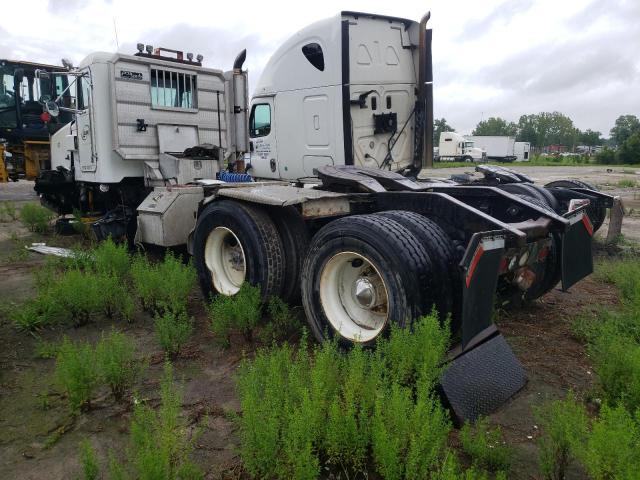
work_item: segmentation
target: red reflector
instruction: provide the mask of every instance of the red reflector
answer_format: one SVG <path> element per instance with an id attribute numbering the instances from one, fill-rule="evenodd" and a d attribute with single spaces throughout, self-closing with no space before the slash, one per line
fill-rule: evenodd
<path id="1" fill-rule="evenodd" d="M 43 112 L 42 114 L 41 112 L 40 118 L 42 122 L 46 123 L 50 122 L 51 118 L 51 115 L 47 112 Z"/>
<path id="2" fill-rule="evenodd" d="M 541 262 L 545 260 L 549 253 L 549 247 L 544 247 L 538 252 L 538 256 L 537 258 L 539 262 Z"/>
<path id="3" fill-rule="evenodd" d="M 583 214 L 582 221 L 587 231 L 590 236 L 593 236 L 593 226 L 587 214 Z"/>
<path id="4" fill-rule="evenodd" d="M 480 259 L 484 252 L 484 249 L 481 243 L 477 248 L 475 252 L 467 273 L 466 280 L 466 285 L 468 289 L 471 281 L 478 263 L 479 263 Z"/>
<path id="5" fill-rule="evenodd" d="M 508 267 L 508 261 L 506 257 L 503 257 L 500 262 L 499 269 L 499 273 L 502 273 L 506 271 Z"/>

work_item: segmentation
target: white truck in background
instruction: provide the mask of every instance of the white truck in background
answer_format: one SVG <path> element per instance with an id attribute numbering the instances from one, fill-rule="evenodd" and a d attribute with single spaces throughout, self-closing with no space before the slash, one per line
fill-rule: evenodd
<path id="1" fill-rule="evenodd" d="M 506 136 L 478 136 L 470 135 L 465 137 L 469 141 L 473 141 L 477 147 L 486 152 L 487 160 L 492 160 L 500 162 L 513 162 L 516 158 L 514 151 L 515 139 L 514 137 Z"/>
<path id="2" fill-rule="evenodd" d="M 476 162 L 481 162 L 486 161 L 486 155 L 482 148 L 477 148 L 473 141 L 455 132 L 442 132 L 440 135 L 438 150 L 439 161 L 453 161 Z"/>
<path id="3" fill-rule="evenodd" d="M 359 12 L 345 12 L 302 29 L 277 50 L 268 63 L 249 103 L 244 50 L 229 71 L 203 67 L 200 56 L 138 44 L 137 54 L 93 53 L 65 74 L 76 77 L 69 90 L 76 96 L 73 121 L 51 136 L 52 169 L 41 171 L 35 187 L 43 203 L 63 215 L 76 211 L 101 218 L 92 225 L 96 235 L 167 247 L 188 246 L 204 295 L 235 295 L 245 281 L 260 288 L 264 300 L 274 295 L 303 305 L 311 332 L 319 340 L 334 339 L 344 347 L 355 343 L 372 345 L 394 325 L 405 327 L 435 307 L 443 319 L 452 316 L 452 334 L 461 341 L 441 384 L 457 417 L 469 420 L 488 413 L 525 384 L 524 371 L 491 320 L 495 294 L 535 300 L 561 282 L 565 290 L 592 271 L 591 235 L 601 224 L 612 198 L 569 180 L 546 189 L 520 173 L 486 165 L 476 166 L 485 178 L 417 179 L 422 169 L 433 166 L 433 105 L 430 13 L 419 21 Z M 484 152 L 454 132 L 441 135 L 440 155 L 480 162 Z M 46 110 L 54 116 L 67 107 L 59 105 L 43 97 Z M 574 208 L 574 199 L 588 199 L 592 205 Z"/>
<path id="4" fill-rule="evenodd" d="M 530 153 L 531 149 L 530 142 L 520 142 L 516 141 L 514 145 L 514 154 L 516 158 L 515 162 L 526 162 L 530 160 Z"/>

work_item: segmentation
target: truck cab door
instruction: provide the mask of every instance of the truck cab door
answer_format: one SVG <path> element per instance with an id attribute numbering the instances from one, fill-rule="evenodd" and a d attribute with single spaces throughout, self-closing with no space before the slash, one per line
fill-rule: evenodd
<path id="1" fill-rule="evenodd" d="M 256 98 L 252 104 L 249 122 L 249 136 L 252 144 L 251 159 L 251 169 L 249 172 L 253 177 L 270 178 L 280 178 L 277 154 L 276 132 L 272 120 L 275 116 L 273 97 Z"/>
<path id="2" fill-rule="evenodd" d="M 82 172 L 95 172 L 97 167 L 96 163 L 97 159 L 95 148 L 95 133 L 92 120 L 93 110 L 92 105 L 93 101 L 92 80 L 88 71 L 87 76 L 78 77 L 78 107 L 80 111 L 76 115 L 77 143 L 78 158 L 76 167 Z"/>

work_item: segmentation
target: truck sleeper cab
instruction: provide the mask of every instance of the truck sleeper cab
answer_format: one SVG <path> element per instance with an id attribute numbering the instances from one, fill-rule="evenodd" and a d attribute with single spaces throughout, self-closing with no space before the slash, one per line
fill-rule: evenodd
<path id="1" fill-rule="evenodd" d="M 293 36 L 276 51 L 267 64 L 254 90 L 251 106 L 249 133 L 253 147 L 249 171 L 254 177 L 293 180 L 314 177 L 314 168 L 325 165 L 350 165 L 399 171 L 410 167 L 413 161 L 414 112 L 418 65 L 418 23 L 404 19 L 346 12 L 310 25 Z"/>

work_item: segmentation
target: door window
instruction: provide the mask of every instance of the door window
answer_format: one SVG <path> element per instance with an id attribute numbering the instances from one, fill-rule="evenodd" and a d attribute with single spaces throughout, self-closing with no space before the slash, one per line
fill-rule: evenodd
<path id="1" fill-rule="evenodd" d="M 81 110 L 89 109 L 91 101 L 91 91 L 90 78 L 83 76 L 77 78 L 77 109 Z"/>
<path id="2" fill-rule="evenodd" d="M 250 137 L 253 138 L 265 136 L 270 133 L 271 119 L 270 104 L 256 104 L 253 105 L 250 117 Z"/>

